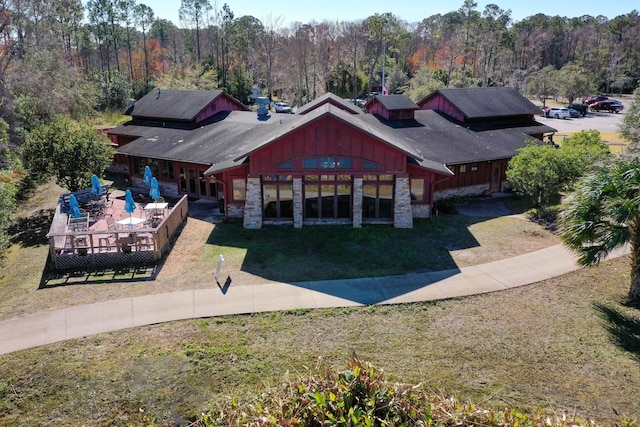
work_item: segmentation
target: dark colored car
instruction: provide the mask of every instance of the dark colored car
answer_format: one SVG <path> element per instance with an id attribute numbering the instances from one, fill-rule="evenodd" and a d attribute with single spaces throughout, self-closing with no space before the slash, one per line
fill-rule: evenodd
<path id="1" fill-rule="evenodd" d="M 568 108 L 570 115 L 571 118 L 577 118 L 581 117 L 581 113 L 579 111 L 572 108 Z"/>
<path id="2" fill-rule="evenodd" d="M 588 97 L 583 100 L 583 103 L 586 104 L 590 105 L 597 102 L 601 101 L 605 101 L 609 99 L 607 96 L 603 95 L 595 95 L 597 96 Z"/>
<path id="3" fill-rule="evenodd" d="M 624 108 L 623 104 L 619 101 L 615 100 L 610 100 L 606 100 L 598 101 L 594 103 L 590 104 L 590 109 L 593 111 L 607 111 L 611 113 L 619 113 Z"/>
<path id="4" fill-rule="evenodd" d="M 569 108 L 578 111 L 583 117 L 587 115 L 589 109 L 589 105 L 584 103 L 577 103 L 575 104 L 571 104 L 567 107 Z"/>

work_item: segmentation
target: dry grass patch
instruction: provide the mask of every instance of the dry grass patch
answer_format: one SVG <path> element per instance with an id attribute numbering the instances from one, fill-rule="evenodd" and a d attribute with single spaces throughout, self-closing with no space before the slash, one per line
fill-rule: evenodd
<path id="1" fill-rule="evenodd" d="M 56 273 L 45 270 L 48 248 L 45 236 L 48 231 L 50 215 L 63 189 L 51 184 L 38 189 L 22 207 L 21 214 L 23 229 L 14 236 L 14 243 L 7 253 L 0 271 L 0 319 L 21 316 L 35 312 L 120 298 L 217 286 L 213 277 L 219 254 L 223 255 L 234 286 L 261 284 L 276 281 L 294 282 L 298 281 L 395 275 L 412 272 L 452 269 L 496 260 L 529 252 L 558 243 L 557 237 L 539 225 L 520 217 L 482 218 L 442 215 L 431 220 L 417 220 L 411 230 L 394 229 L 390 226 L 370 226 L 357 229 L 348 226 L 291 228 L 269 226 L 259 230 L 245 230 L 238 220 L 216 225 L 190 217 L 170 253 L 158 266 L 142 266 Z"/>
<path id="2" fill-rule="evenodd" d="M 239 402 L 252 402 L 262 390 L 280 384 L 284 376 L 302 374 L 315 365 L 341 369 L 352 353 L 384 370 L 390 382 L 418 384 L 443 396 L 454 394 L 464 402 L 471 400 L 495 409 L 516 408 L 520 411 L 564 412 L 598 420 L 600 425 L 640 418 L 640 401 L 636 398 L 640 385 L 640 347 L 638 343 L 640 316 L 638 310 L 619 303 L 629 290 L 629 259 L 625 257 L 527 287 L 463 299 L 406 305 L 279 312 L 168 323 L 98 335 L 0 356 L 0 424 L 9 425 L 114 425 L 169 424 L 197 419 L 210 404 L 228 404 L 232 396 Z"/>

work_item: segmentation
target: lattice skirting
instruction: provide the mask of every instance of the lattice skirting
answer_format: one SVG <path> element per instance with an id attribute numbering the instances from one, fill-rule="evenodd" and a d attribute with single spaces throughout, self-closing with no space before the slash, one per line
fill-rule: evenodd
<path id="1" fill-rule="evenodd" d="M 130 253 L 125 253 L 119 252 L 115 253 L 102 253 L 88 254 L 84 256 L 75 254 L 65 255 L 56 255 L 55 263 L 58 269 L 73 269 L 91 267 L 105 267 L 112 266 L 133 265 L 150 264 L 155 262 L 154 251 L 133 251 Z"/>

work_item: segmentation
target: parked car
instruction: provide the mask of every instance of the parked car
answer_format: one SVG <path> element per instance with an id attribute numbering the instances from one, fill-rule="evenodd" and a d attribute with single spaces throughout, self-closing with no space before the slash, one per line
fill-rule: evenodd
<path id="1" fill-rule="evenodd" d="M 621 102 L 616 100 L 609 99 L 600 101 L 590 104 L 590 109 L 593 111 L 607 111 L 611 113 L 619 113 L 624 107 Z"/>
<path id="2" fill-rule="evenodd" d="M 568 108 L 570 115 L 571 118 L 577 118 L 581 117 L 581 113 L 579 111 L 572 108 Z"/>
<path id="3" fill-rule="evenodd" d="M 292 113 L 291 107 L 289 103 L 283 102 L 276 102 L 274 105 L 275 112 L 278 113 Z"/>
<path id="4" fill-rule="evenodd" d="M 596 102 L 608 100 L 609 99 L 607 96 L 603 95 L 596 95 L 594 96 L 585 98 L 583 101 L 584 104 L 590 105 Z"/>
<path id="5" fill-rule="evenodd" d="M 567 119 L 571 117 L 570 113 L 568 108 L 556 107 L 550 107 L 545 110 L 545 117 L 551 118 L 562 119 Z"/>
<path id="6" fill-rule="evenodd" d="M 582 116 L 586 116 L 588 112 L 589 108 L 589 105 L 584 103 L 573 103 L 575 104 L 571 104 L 567 107 L 570 109 L 577 110 Z"/>

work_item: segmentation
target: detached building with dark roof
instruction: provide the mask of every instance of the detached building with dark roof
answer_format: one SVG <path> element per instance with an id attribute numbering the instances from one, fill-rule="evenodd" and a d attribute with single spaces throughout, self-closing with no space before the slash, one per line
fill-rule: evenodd
<path id="1" fill-rule="evenodd" d="M 275 114 L 260 116 L 223 92 L 153 90 L 127 110 L 133 120 L 108 131 L 112 141 L 117 144 L 121 166 L 127 170 L 134 186 L 142 187 L 144 168 L 148 164 L 160 183 L 162 193 L 168 196 L 188 196 L 223 201 L 226 216 L 243 218 L 245 228 L 260 228 L 264 224 L 290 224 L 296 227 L 315 224 L 349 224 L 356 227 L 368 224 L 391 224 L 400 228 L 412 227 L 413 219 L 430 217 L 435 200 L 456 195 L 484 194 L 504 190 L 506 164 L 527 139 L 539 138 L 556 130 L 535 122 L 536 107 L 513 89 L 505 88 L 457 89 L 436 91 L 417 103 L 402 95 L 376 96 L 365 105 L 366 113 L 335 95 L 328 94 L 298 109 L 296 114 Z M 474 100 L 484 97 L 503 101 L 486 101 L 493 115 L 482 113 Z"/>

